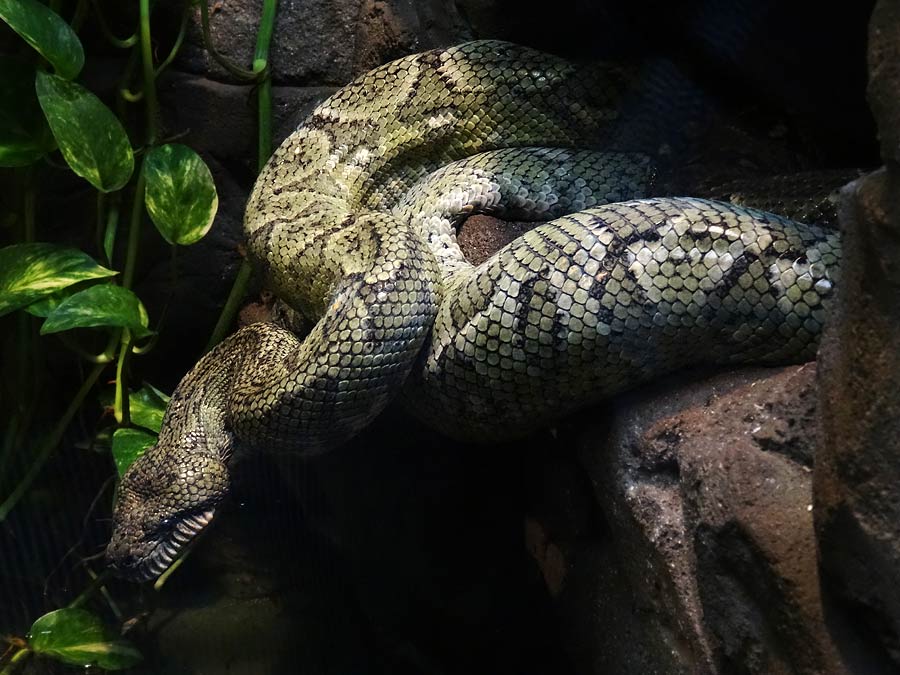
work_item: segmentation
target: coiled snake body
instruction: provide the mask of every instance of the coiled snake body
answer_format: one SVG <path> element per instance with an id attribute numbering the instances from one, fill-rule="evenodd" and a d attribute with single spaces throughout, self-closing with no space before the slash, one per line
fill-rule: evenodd
<path id="1" fill-rule="evenodd" d="M 434 426 L 454 435 L 483 439 L 520 435 L 566 412 L 660 374 L 698 362 L 785 362 L 813 356 L 840 259 L 838 234 L 750 208 L 693 198 L 648 198 L 654 173 L 648 157 L 616 142 L 617 110 L 628 89 L 628 74 L 617 67 L 586 68 L 509 43 L 482 41 L 405 57 L 366 74 L 325 101 L 275 153 L 250 195 L 245 221 L 249 250 L 282 300 L 318 322 L 304 339 L 268 323 L 243 328 L 202 359 L 179 385 L 168 408 L 158 443 L 131 467 L 121 483 L 108 557 L 123 572 L 139 579 L 157 576 L 208 521 L 228 488 L 228 463 L 235 447 L 313 453 L 331 449 L 359 431 L 401 391 L 411 409 Z M 455 226 L 474 211 L 518 219 L 547 220 L 476 267 L 467 262 L 454 238 Z"/>

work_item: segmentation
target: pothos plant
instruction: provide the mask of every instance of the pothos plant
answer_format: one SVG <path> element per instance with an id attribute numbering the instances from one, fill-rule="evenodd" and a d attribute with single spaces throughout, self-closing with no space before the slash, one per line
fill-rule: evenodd
<path id="1" fill-rule="evenodd" d="M 271 87 L 267 63 L 277 0 L 264 0 L 253 67 L 245 70 L 221 57 L 211 46 L 207 0 L 184 0 L 179 33 L 166 57 L 157 59 L 151 32 L 152 0 L 135 0 L 137 28 L 124 40 L 111 34 L 99 0 L 77 0 L 67 21 L 61 0 L 0 0 L 0 17 L 22 40 L 19 55 L 0 55 L 0 169 L 15 176 L 20 186 L 20 209 L 5 220 L 14 229 L 13 244 L 0 249 L 0 316 L 17 313 L 4 321 L 16 331 L 14 373 L 6 373 L 18 395 L 8 411 L 0 452 L 0 475 L 9 479 L 12 453 L 36 436 L 42 439 L 28 451 L 28 464 L 7 493 L 0 493 L 0 525 L 22 500 L 89 396 L 98 392 L 101 375 L 115 382 L 109 405 L 115 423 L 100 432 L 110 437 L 110 471 L 119 476 L 156 438 L 168 397 L 148 384 L 131 389 L 131 360 L 154 347 L 158 326 L 133 289 L 145 218 L 171 247 L 192 245 L 211 228 L 219 200 L 210 170 L 194 150 L 160 135 L 156 80 L 178 55 L 190 17 L 199 7 L 206 50 L 235 76 L 256 86 L 259 106 L 259 167 L 267 160 L 271 147 Z M 97 614 L 82 607 L 95 591 L 103 589 L 104 574 L 89 572 L 95 581 L 68 605 L 37 618 L 27 636 L 7 638 L 8 648 L 0 657 L 0 675 L 8 675 L 32 653 L 70 664 L 114 670 L 130 667 L 142 658 L 139 652 Z M 96 190 L 94 249 L 84 250 L 46 240 L 36 216 L 42 166 L 59 164 L 59 155 L 67 167 Z M 48 432 L 36 433 L 34 415 L 43 378 L 33 354 L 43 348 L 52 335 L 90 365 L 78 387 Z M 79 81 L 86 55 L 78 32 L 91 19 L 114 47 L 129 51 L 113 111 Z M 230 324 L 250 273 L 245 263 L 209 343 L 216 343 Z M 92 354 L 78 342 L 79 328 L 102 332 L 106 347 Z M 130 104 L 142 106 L 142 128 L 125 130 Z M 136 93 L 131 90 L 133 78 L 141 84 Z"/>

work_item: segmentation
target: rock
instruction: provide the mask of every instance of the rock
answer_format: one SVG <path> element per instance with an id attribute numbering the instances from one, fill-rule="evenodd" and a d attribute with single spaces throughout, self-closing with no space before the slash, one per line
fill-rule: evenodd
<path id="1" fill-rule="evenodd" d="M 237 179 L 251 187 L 256 174 L 257 140 L 257 105 L 255 93 L 250 86 L 221 83 L 201 76 L 180 72 L 168 72 L 159 84 L 159 95 L 165 129 L 170 134 L 180 136 L 183 142 L 198 150 L 202 154 L 212 155 L 229 166 Z M 315 106 L 335 91 L 336 87 L 313 86 L 309 87 L 275 86 L 273 90 L 273 143 L 275 147 L 292 132 Z"/>
<path id="2" fill-rule="evenodd" d="M 303 0 L 279 3 L 270 56 L 270 65 L 274 83 L 280 84 L 342 84 L 377 65 L 406 54 L 471 38 L 468 27 L 451 0 Z M 241 67 L 248 68 L 252 62 L 262 1 L 242 2 L 226 0 L 214 4 L 210 18 L 211 40 L 220 54 Z M 234 77 L 208 55 L 201 44 L 199 9 L 182 54 L 179 58 L 179 67 L 190 72 L 207 75 L 216 80 L 235 81 Z"/>
<path id="3" fill-rule="evenodd" d="M 812 469 L 816 421 L 815 365 L 809 364 L 775 369 L 747 369 L 684 385 L 684 377 L 669 379 L 626 396 L 585 429 L 561 434 L 561 448 L 574 443 L 577 459 L 588 479 L 595 507 L 534 509 L 530 540 L 564 623 L 572 633 L 573 654 L 581 672 L 842 673 L 848 665 L 834 643 L 820 595 L 812 507 Z M 560 494 L 559 479 L 546 481 L 545 495 Z M 569 479 L 571 493 L 580 479 Z"/>
<path id="4" fill-rule="evenodd" d="M 870 107 L 877 122 L 882 156 L 885 161 L 900 162 L 900 88 L 900 5 L 896 1 L 882 0 L 876 4 L 870 23 L 868 56 L 869 66 L 869 81 L 867 93 Z"/>
<path id="5" fill-rule="evenodd" d="M 362 0 L 354 66 L 357 73 L 364 72 L 395 58 L 434 47 L 445 46 L 474 38 L 474 34 L 455 2 L 450 0 Z"/>
<path id="6" fill-rule="evenodd" d="M 900 350 L 900 166 L 900 15 L 900 3 L 884 0 L 877 5 L 870 24 L 869 69 L 869 101 L 877 123 L 884 168 L 845 187 L 840 207 L 844 254 L 841 283 L 820 353 L 820 385 L 822 440 L 815 471 L 815 513 L 824 589 L 835 602 L 833 621 L 844 626 L 846 637 L 865 643 L 865 654 L 883 670 L 891 660 L 895 669 L 900 668 L 900 435 Z"/>
<path id="7" fill-rule="evenodd" d="M 463 253 L 472 264 L 478 265 L 488 259 L 497 251 L 540 223 L 530 222 L 513 222 L 503 221 L 490 216 L 478 214 L 470 217 L 465 220 L 459 230 L 457 240 Z"/>
<path id="8" fill-rule="evenodd" d="M 563 644 L 579 673 L 632 673 L 663 674 L 687 672 L 686 661 L 680 658 L 685 650 L 670 630 L 661 627 L 649 610 L 643 594 L 635 593 L 626 573 L 627 564 L 621 558 L 595 501 L 591 483 L 582 466 L 565 451 L 574 444 L 565 440 L 557 444 L 553 453 L 533 468 L 533 476 L 528 492 L 530 498 L 529 515 L 525 522 L 525 543 L 542 574 L 546 586 L 555 604 L 555 614 Z"/>
<path id="9" fill-rule="evenodd" d="M 900 377 L 900 248 L 897 243 L 900 232 L 900 173 L 884 169 L 852 184 L 843 193 L 841 220 L 844 231 L 844 263 L 838 301 L 820 353 L 821 367 L 822 442 L 815 477 L 816 520 L 825 586 L 841 606 L 842 613 L 864 639 L 875 640 L 868 650 L 888 656 L 900 667 L 900 475 L 900 396 L 896 387 Z"/>

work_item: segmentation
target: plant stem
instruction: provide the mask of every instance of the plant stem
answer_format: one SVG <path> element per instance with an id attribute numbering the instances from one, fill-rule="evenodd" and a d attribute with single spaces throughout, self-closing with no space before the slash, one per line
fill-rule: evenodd
<path id="1" fill-rule="evenodd" d="M 99 591 L 106 601 L 111 611 L 121 624 L 124 620 L 122 612 L 104 584 L 100 583 L 99 587 Z M 106 569 L 99 575 L 93 572 L 89 567 L 85 567 L 87 574 L 95 581 L 105 581 L 105 579 L 109 577 L 110 573 L 108 569 Z"/>
<path id="2" fill-rule="evenodd" d="M 106 193 L 97 189 L 96 202 L 96 215 L 95 238 L 95 245 L 100 252 L 105 251 L 104 243 L 105 233 Z M 106 263 L 109 264 L 109 256 L 106 256 Z"/>
<path id="3" fill-rule="evenodd" d="M 277 11 L 277 0 L 264 0 L 254 56 L 253 71 L 261 76 L 262 80 L 258 89 L 258 172 L 262 170 L 268 160 L 272 150 L 272 135 L 271 131 L 272 111 L 272 95 L 270 70 L 268 66 L 268 56 L 275 23 L 275 18 Z"/>
<path id="4" fill-rule="evenodd" d="M 151 36 L 150 29 L 150 0 L 140 0 L 140 24 L 141 46 L 143 77 L 143 91 L 146 104 L 147 124 L 147 145 L 152 145 L 156 142 L 158 130 L 158 107 L 155 84 L 155 72 L 153 64 Z"/>
<path id="5" fill-rule="evenodd" d="M 155 83 L 156 73 L 154 69 L 150 25 L 150 0 L 139 0 L 140 27 L 140 48 L 143 79 L 142 90 L 146 111 L 146 148 L 152 147 L 156 143 L 158 136 L 158 103 Z M 126 258 L 122 278 L 122 286 L 128 290 L 133 286 L 144 211 L 146 182 L 145 165 L 146 153 L 141 159 L 133 198 L 126 253 Z M 125 378 L 128 360 L 131 352 L 132 337 L 128 328 L 121 331 L 116 371 L 114 413 L 119 426 L 126 426 L 130 423 L 129 390 Z M 121 95 L 125 96 L 124 87 Z"/>
<path id="6" fill-rule="evenodd" d="M 126 102 L 138 102 L 142 97 L 142 93 L 135 95 L 129 89 L 139 55 L 139 49 L 131 49 L 120 79 L 118 85 L 119 95 L 116 100 L 116 108 L 117 116 L 121 119 L 125 119 L 126 115 Z"/>
<path id="7" fill-rule="evenodd" d="M 111 31 L 97 0 L 93 0 L 92 3 L 101 31 L 109 42 L 115 47 L 124 49 L 132 47 L 137 43 L 138 37 L 137 33 L 133 34 L 127 38 L 123 39 L 117 38 Z"/>
<path id="8" fill-rule="evenodd" d="M 0 506 L 0 522 L 4 522 L 8 515 L 28 489 L 60 441 L 64 432 L 81 406 L 85 398 L 105 368 L 105 364 L 97 364 L 87 377 L 63 414 L 53 429 L 40 446 L 34 461 L 25 475 L 13 491 Z"/>
<path id="9" fill-rule="evenodd" d="M 252 267 L 247 260 L 243 259 L 241 265 L 224 306 L 222 310 L 208 342 L 204 349 L 204 353 L 209 351 L 224 339 L 232 323 L 246 292 L 252 273 Z"/>
<path id="10" fill-rule="evenodd" d="M 155 70 L 155 76 L 158 78 L 163 71 L 169 66 L 176 56 L 182 45 L 185 37 L 190 15 L 191 3 L 187 1 L 183 10 L 178 34 L 174 43 L 168 55 Z"/>
<path id="11" fill-rule="evenodd" d="M 130 414 L 128 388 L 124 378 L 127 362 L 131 347 L 131 337 L 129 329 L 123 329 L 121 339 L 116 371 L 115 389 L 114 410 L 115 418 L 119 426 L 128 426 L 130 423 Z"/>
<path id="12" fill-rule="evenodd" d="M 112 264 L 119 218 L 119 208 L 121 196 L 120 191 L 116 191 L 108 200 L 105 224 L 102 240 L 102 248 L 108 264 Z"/>
<path id="13" fill-rule="evenodd" d="M 79 32 L 87 15 L 88 9 L 87 0 L 78 0 L 70 25 L 77 34 Z"/>
<path id="14" fill-rule="evenodd" d="M 258 72 L 262 69 L 257 69 L 256 65 L 256 61 L 262 60 L 265 68 L 272 37 L 274 32 L 275 20 L 277 9 L 277 0 L 263 0 L 263 5 L 257 37 L 254 59 L 254 71 Z"/>
<path id="15" fill-rule="evenodd" d="M 258 73 L 253 71 L 244 69 L 236 65 L 217 51 L 213 45 L 210 32 L 209 17 L 208 0 L 200 0 L 201 20 L 202 33 L 204 45 L 211 56 L 217 62 L 230 73 L 240 80 L 251 81 L 258 79 Z"/>
<path id="16" fill-rule="evenodd" d="M 254 56 L 253 70 L 257 77 L 262 78 L 258 88 L 258 172 L 263 169 L 272 152 L 272 91 L 270 70 L 268 66 L 268 55 L 274 30 L 278 0 L 264 0 Z M 207 352 L 222 340 L 233 322 L 241 302 L 247 291 L 252 274 L 252 268 L 246 257 L 242 262 L 228 297 L 204 351 Z M 206 19 L 204 36 L 207 43 L 207 49 L 211 49 L 208 38 L 208 18 Z M 206 0 L 201 1 L 201 11 L 203 15 Z"/>
<path id="17" fill-rule="evenodd" d="M 99 589 L 110 575 L 110 569 L 105 569 L 101 574 L 93 576 L 91 583 L 84 589 L 80 595 L 67 605 L 67 608 L 77 608 L 83 605 L 90 597 L 93 593 Z"/>
<path id="18" fill-rule="evenodd" d="M 272 110 L 272 91 L 271 78 L 266 76 L 258 88 L 258 152 L 257 173 L 261 172 L 267 163 L 272 151 L 272 132 L 271 128 Z"/>
<path id="19" fill-rule="evenodd" d="M 67 337 L 65 333 L 60 333 L 59 338 L 65 347 L 69 349 L 88 362 L 96 364 L 112 362 L 112 354 L 109 353 L 109 348 L 103 352 L 97 354 L 89 352 L 81 347 L 73 338 Z M 114 346 L 118 344 L 118 338 L 114 344 Z"/>
<path id="20" fill-rule="evenodd" d="M 22 647 L 12 655 L 8 664 L 0 671 L 0 675 L 12 675 L 18 667 L 17 665 L 31 654 L 31 649 L 27 647 Z"/>
<path id="21" fill-rule="evenodd" d="M 155 591 L 159 591 L 173 573 L 181 566 L 188 556 L 190 552 L 190 548 L 180 556 L 160 575 L 154 583 L 153 588 Z"/>
<path id="22" fill-rule="evenodd" d="M 141 228 L 143 217 L 146 180 L 144 172 L 143 158 L 139 169 L 133 198 L 126 253 L 126 258 L 122 278 L 122 286 L 130 290 L 133 284 L 137 257 L 140 240 Z"/>
<path id="23" fill-rule="evenodd" d="M 143 86 L 142 93 L 146 103 L 147 146 L 155 143 L 158 132 L 157 119 L 158 113 L 149 19 L 150 15 L 149 0 L 140 0 L 140 17 L 141 53 L 143 77 Z M 135 188 L 130 219 L 125 264 L 122 279 L 122 286 L 128 290 L 133 284 L 140 237 L 141 224 L 143 219 L 146 180 L 144 172 L 144 164 L 142 157 Z M 124 91 L 124 87 L 119 91 Z"/>

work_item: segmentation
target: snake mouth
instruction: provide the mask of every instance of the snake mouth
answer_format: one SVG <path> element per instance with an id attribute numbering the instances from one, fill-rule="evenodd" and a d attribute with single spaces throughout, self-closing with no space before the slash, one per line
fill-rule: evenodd
<path id="1" fill-rule="evenodd" d="M 170 527 L 168 534 L 151 551 L 146 557 L 130 570 L 126 570 L 126 575 L 136 582 L 144 582 L 153 580 L 157 578 L 173 565 L 175 561 L 182 557 L 189 545 L 209 524 L 213 519 L 215 512 L 214 508 L 200 513 L 186 516 Z"/>

